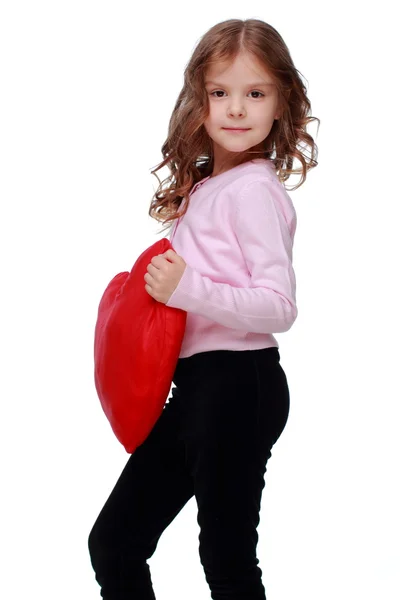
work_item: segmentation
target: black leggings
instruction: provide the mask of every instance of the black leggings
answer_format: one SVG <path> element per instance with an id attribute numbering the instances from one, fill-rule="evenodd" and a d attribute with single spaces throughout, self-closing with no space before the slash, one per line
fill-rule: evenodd
<path id="1" fill-rule="evenodd" d="M 189 500 L 195 495 L 198 509 L 200 559 L 213 600 L 265 600 L 266 596 L 256 555 L 260 506 L 267 460 L 271 457 L 271 449 L 285 427 L 289 412 L 289 391 L 285 373 L 281 366 L 278 347 L 257 350 L 237 351 L 222 350 L 203 352 L 178 360 L 173 380 L 175 387 L 151 433 L 129 458 L 115 486 L 100 513 L 89 535 L 89 552 L 96 579 L 101 588 L 101 597 L 107 600 L 155 600 L 147 559 L 155 552 L 160 536 Z"/>

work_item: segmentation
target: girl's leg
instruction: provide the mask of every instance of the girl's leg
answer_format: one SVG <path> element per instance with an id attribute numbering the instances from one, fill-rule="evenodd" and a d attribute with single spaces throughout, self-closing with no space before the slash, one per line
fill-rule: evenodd
<path id="1" fill-rule="evenodd" d="M 153 591 L 149 567 L 146 561 L 152 556 L 162 533 L 194 494 L 192 480 L 185 470 L 185 460 L 184 447 L 178 439 L 179 411 L 180 397 L 175 387 L 169 402 L 164 407 L 163 412 L 146 440 L 129 458 L 116 484 L 92 528 L 88 541 L 90 556 L 96 579 L 101 587 L 101 596 L 106 600 L 154 600 L 155 596 Z"/>
<path id="2" fill-rule="evenodd" d="M 279 353 L 277 347 L 253 351 L 214 351 L 201 353 L 180 361 L 174 381 L 185 398 L 183 432 L 185 430 L 188 466 L 194 482 L 194 491 L 198 507 L 198 522 L 200 527 L 199 548 L 200 559 L 214 600 L 265 600 L 265 590 L 261 579 L 262 573 L 255 553 L 258 540 L 257 531 L 266 464 L 271 455 L 271 449 L 285 427 L 289 410 L 289 392 L 285 374 L 279 362 Z M 190 382 L 197 380 L 197 384 L 194 388 Z"/>

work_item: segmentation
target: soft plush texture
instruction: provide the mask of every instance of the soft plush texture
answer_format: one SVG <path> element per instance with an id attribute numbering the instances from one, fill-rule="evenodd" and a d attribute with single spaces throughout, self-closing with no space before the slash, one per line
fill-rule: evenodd
<path id="1" fill-rule="evenodd" d="M 152 258 L 173 248 L 168 238 L 162 238 L 142 253 L 129 272 L 118 273 L 109 283 L 100 301 L 95 329 L 94 350 L 94 373 L 95 385 L 102 407 L 115 435 L 128 453 L 133 453 L 146 439 L 160 416 L 169 394 L 185 330 L 187 311 L 169 307 L 153 299 L 146 291 L 144 277 Z"/>

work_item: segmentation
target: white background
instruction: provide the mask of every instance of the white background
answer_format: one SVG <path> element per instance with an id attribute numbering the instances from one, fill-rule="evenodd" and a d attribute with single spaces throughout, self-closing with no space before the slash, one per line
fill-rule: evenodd
<path id="1" fill-rule="evenodd" d="M 332 5 L 268 2 L 141 3 L 96 1 L 24 2 L 2 1 L 0 12 L 1 324 L 1 596 L 10 600 L 37 598 L 44 600 L 94 600 L 101 597 L 89 559 L 87 539 L 92 526 L 129 457 L 114 436 L 96 394 L 93 377 L 93 340 L 98 304 L 108 282 L 118 272 L 130 269 L 141 252 L 160 238 L 161 225 L 147 215 L 157 180 L 149 171 L 159 163 L 171 112 L 183 83 L 183 71 L 200 37 L 213 25 L 229 18 L 261 18 L 275 27 L 286 41 L 296 66 L 305 79 L 314 116 L 321 118 L 321 128 L 309 127 L 319 147 L 318 167 L 309 173 L 305 185 L 290 194 L 299 216 L 294 251 L 299 316 L 290 332 L 276 335 L 291 394 L 291 416 L 268 464 L 262 503 L 258 553 L 268 600 L 399 600 L 399 364 L 398 138 L 398 30 L 388 3 L 336 2 Z M 161 538 L 150 565 L 157 600 L 199 600 L 211 597 L 198 556 L 197 506 L 193 497 Z M 285 184 L 292 188 L 299 180 L 292 178 Z"/>

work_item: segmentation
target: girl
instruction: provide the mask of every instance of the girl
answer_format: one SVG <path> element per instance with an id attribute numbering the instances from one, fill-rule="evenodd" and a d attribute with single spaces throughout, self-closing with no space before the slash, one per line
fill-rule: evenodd
<path id="1" fill-rule="evenodd" d="M 302 173 L 305 180 L 307 170 L 315 166 L 316 145 L 305 129 L 310 103 L 283 39 L 273 27 L 262 21 L 232 19 L 215 25 L 202 37 L 185 71 L 185 80 L 170 122 L 168 138 L 162 149 L 164 160 L 156 170 L 168 164 L 172 182 L 163 192 L 159 186 L 149 212 L 156 220 L 175 221 L 172 238 L 174 249 L 153 258 L 145 276 L 145 289 L 156 301 L 187 311 L 187 325 L 173 380 L 172 396 L 147 439 L 131 456 L 89 534 L 90 559 L 104 600 L 155 600 L 148 562 L 156 549 L 160 536 L 193 495 L 198 508 L 200 558 L 213 600 L 265 600 L 266 596 L 256 553 L 260 506 L 267 460 L 287 421 L 289 410 L 289 391 L 286 376 L 280 364 L 279 345 L 273 334 L 288 331 L 297 317 L 295 276 L 292 265 L 292 251 L 297 214 L 282 182 L 293 173 Z M 308 164 L 299 148 L 300 141 L 310 144 L 312 158 Z M 301 170 L 292 170 L 294 156 L 301 162 Z"/>

